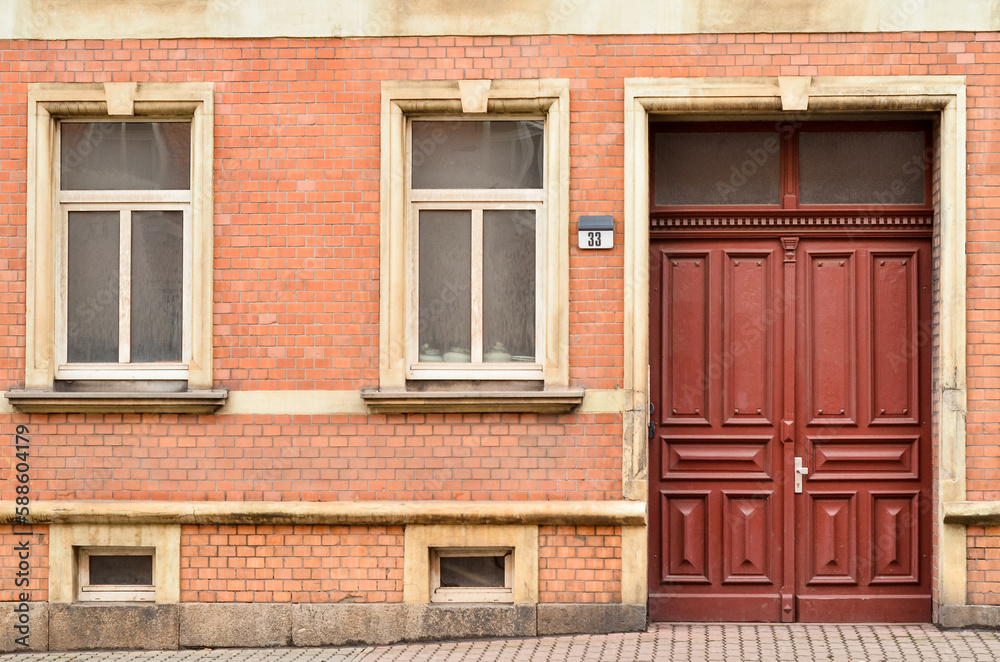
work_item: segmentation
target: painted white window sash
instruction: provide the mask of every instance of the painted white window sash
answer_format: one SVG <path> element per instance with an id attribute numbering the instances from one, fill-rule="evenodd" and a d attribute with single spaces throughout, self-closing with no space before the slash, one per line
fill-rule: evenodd
<path id="1" fill-rule="evenodd" d="M 25 389 L 49 392 L 60 379 L 182 379 L 192 389 L 212 389 L 212 300 L 214 84 L 203 82 L 168 82 L 48 83 L 28 84 L 27 115 L 27 260 L 28 264 L 25 357 Z M 63 282 L 65 205 L 99 205 L 106 210 L 129 206 L 133 212 L 148 203 L 162 210 L 169 204 L 190 206 L 185 223 L 183 279 L 190 302 L 183 302 L 182 355 L 187 365 L 123 366 L 117 362 L 91 366 L 66 366 L 59 349 L 66 340 Z M 61 190 L 61 124 L 136 122 L 185 122 L 191 125 L 190 178 L 183 190 Z"/>
<path id="2" fill-rule="evenodd" d="M 76 191 L 60 193 L 60 222 L 57 228 L 57 265 L 58 283 L 56 317 L 56 377 L 60 379 L 93 380 L 111 379 L 134 380 L 182 380 L 187 378 L 191 358 L 192 272 L 193 229 L 191 214 L 191 191 L 87 191 L 85 196 Z M 182 351 L 180 360 L 175 362 L 149 363 L 130 363 L 131 309 L 131 218 L 133 211 L 181 211 L 183 215 Z M 68 363 L 68 236 L 69 213 L 77 211 L 110 211 L 119 213 L 119 363 Z M 103 194 L 100 201 L 94 200 L 95 193 Z"/>
<path id="3" fill-rule="evenodd" d="M 536 380 L 545 378 L 541 359 L 545 345 L 545 264 L 546 256 L 544 191 L 539 189 L 504 190 L 452 189 L 448 190 L 415 190 L 411 192 L 411 207 L 407 238 L 409 253 L 407 276 L 409 280 L 407 310 L 407 377 L 411 379 L 440 379 L 444 380 L 493 379 Z M 471 313 L 471 363 L 451 363 L 446 365 L 419 363 L 419 212 L 423 210 L 458 210 L 471 212 Z M 535 361 L 531 363 L 483 363 L 483 212 L 488 210 L 532 210 L 535 215 Z"/>
<path id="4" fill-rule="evenodd" d="M 491 548 L 469 547 L 467 548 L 435 548 L 431 549 L 430 574 L 431 583 L 430 602 L 441 603 L 513 603 L 514 561 L 513 563 L 514 550 L 510 548 Z M 504 587 L 441 587 L 441 557 L 480 557 L 504 556 Z"/>
<path id="5" fill-rule="evenodd" d="M 546 309 L 545 305 L 547 248 L 545 239 L 547 235 L 545 205 L 547 193 L 544 187 L 547 178 L 543 176 L 543 188 L 491 189 L 415 189 L 407 186 L 408 211 L 406 241 L 408 247 L 406 277 L 406 379 L 466 380 L 542 380 L 545 376 L 543 361 L 546 345 Z M 470 363 L 449 363 L 446 368 L 438 363 L 419 363 L 419 241 L 418 218 L 420 210 L 455 210 L 470 211 L 472 216 L 471 250 L 472 262 L 471 286 L 472 290 L 472 330 Z M 483 249 L 482 244 L 483 212 L 487 210 L 517 210 L 530 209 L 535 212 L 535 361 L 531 363 L 483 363 Z M 543 121 L 546 137 L 552 130 L 546 117 L 532 114 L 464 115 L 429 116 L 412 115 L 407 123 L 403 162 L 409 174 L 412 162 L 412 122 L 434 120 L 482 122 L 502 120 Z M 543 144 L 550 146 L 550 142 L 543 137 Z"/>
<path id="6" fill-rule="evenodd" d="M 79 548 L 77 556 L 79 589 L 78 600 L 82 602 L 155 602 L 155 584 L 145 585 L 92 585 L 90 579 L 90 556 L 150 556 L 152 560 L 152 575 L 155 583 L 156 571 L 156 559 L 155 548 L 114 547 Z"/>
<path id="7" fill-rule="evenodd" d="M 383 81 L 381 98 L 380 217 L 379 392 L 408 391 L 407 382 L 414 379 L 519 380 L 539 381 L 546 390 L 569 387 L 569 198 L 569 95 L 569 79 L 525 79 L 421 81 Z M 414 268 L 414 205 L 464 205 L 459 209 L 489 208 L 489 204 L 532 204 L 541 201 L 537 219 L 541 241 L 536 242 L 536 264 L 542 277 L 536 279 L 537 326 L 535 359 L 538 370 L 528 376 L 520 372 L 527 363 L 449 364 L 448 368 L 420 364 L 413 294 L 417 273 Z M 477 122 L 500 120 L 543 121 L 543 175 L 538 189 L 413 190 L 410 176 L 413 159 L 412 126 L 415 121 Z"/>

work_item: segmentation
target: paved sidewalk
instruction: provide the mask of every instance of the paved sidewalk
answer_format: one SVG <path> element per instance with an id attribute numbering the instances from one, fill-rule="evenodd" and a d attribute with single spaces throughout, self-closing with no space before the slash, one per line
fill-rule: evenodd
<path id="1" fill-rule="evenodd" d="M 366 647 L 330 648 L 228 649 L 143 652 L 26 653 L 0 655 L 0 662 L 51 662 L 71 660 L 82 662 L 460 662 L 648 662 L 661 661 L 806 661 L 821 660 L 851 662 L 938 660 L 1000 661 L 1000 630 L 941 630 L 931 625 L 855 625 L 655 624 L 645 633 L 548 637 L 525 639 L 469 641 Z"/>

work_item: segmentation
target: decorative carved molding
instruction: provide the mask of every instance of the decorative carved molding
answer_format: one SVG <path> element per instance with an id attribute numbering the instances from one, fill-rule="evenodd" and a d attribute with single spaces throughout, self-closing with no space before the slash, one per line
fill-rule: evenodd
<path id="1" fill-rule="evenodd" d="M 782 237 L 781 240 L 785 254 L 784 257 L 784 262 L 788 263 L 796 261 L 795 256 L 795 252 L 799 241 L 799 237 Z"/>
<path id="2" fill-rule="evenodd" d="M 906 226 L 918 228 L 931 228 L 933 223 L 933 216 L 927 215 L 888 216 L 834 216 L 830 215 L 793 217 L 789 216 L 692 216 L 661 218 L 652 218 L 650 225 L 651 229 L 688 228 L 762 227 L 786 227 L 790 228 L 803 227 L 834 227 L 838 226 L 859 227 L 881 227 L 890 226 L 895 227 Z"/>

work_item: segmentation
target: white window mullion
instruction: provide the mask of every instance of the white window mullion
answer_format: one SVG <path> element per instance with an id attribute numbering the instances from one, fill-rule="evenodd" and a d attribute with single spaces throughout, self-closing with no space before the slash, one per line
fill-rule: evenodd
<path id="1" fill-rule="evenodd" d="M 554 293 L 555 287 L 545 277 L 548 268 L 547 261 L 555 258 L 549 255 L 546 237 L 548 230 L 545 206 L 539 205 L 534 208 L 536 233 L 535 288 L 535 363 L 545 366 L 546 362 L 548 321 L 546 315 L 547 309 L 547 297 L 551 295 L 550 290 Z"/>
<path id="2" fill-rule="evenodd" d="M 187 205 L 183 210 L 183 267 L 183 277 L 182 294 L 183 298 L 182 311 L 182 362 L 186 364 L 190 363 L 192 354 L 193 300 L 193 226 L 191 208 Z M 202 288 L 208 284 L 202 283 Z"/>
<path id="3" fill-rule="evenodd" d="M 542 203 L 545 198 L 543 189 L 417 189 L 411 191 L 409 195 L 410 202 L 419 203 L 466 204 L 471 200 L 500 205 L 507 203 L 517 208 L 522 208 L 525 203 Z"/>
<path id="4" fill-rule="evenodd" d="M 473 364 L 483 363 L 483 208 L 472 209 L 471 254 L 471 327 L 472 335 L 471 360 Z"/>
<path id="5" fill-rule="evenodd" d="M 56 311 L 56 327 L 55 342 L 58 365 L 66 364 L 68 352 L 68 318 L 69 314 L 68 289 L 69 217 L 69 212 L 64 206 L 60 206 L 59 211 L 61 222 L 58 227 L 55 239 L 58 247 L 56 269 L 58 288 L 58 305 Z"/>
<path id="6" fill-rule="evenodd" d="M 409 251 L 405 274 L 407 285 L 405 289 L 408 299 L 409 313 L 406 318 L 406 338 L 405 355 L 409 364 L 419 362 L 419 304 L 419 276 L 420 272 L 419 257 L 419 208 L 407 206 L 407 212 L 410 218 L 406 226 L 406 244 Z"/>
<path id="7" fill-rule="evenodd" d="M 134 205 L 187 204 L 192 204 L 192 194 L 190 190 L 87 190 L 83 191 L 59 191 L 57 195 L 59 203 L 68 204 Z"/>
<path id="8" fill-rule="evenodd" d="M 130 209 L 126 209 L 121 212 L 120 225 L 119 248 L 120 257 L 119 268 L 119 363 L 130 363 L 130 334 L 131 328 L 130 319 L 131 297 L 131 223 L 132 213 Z"/>

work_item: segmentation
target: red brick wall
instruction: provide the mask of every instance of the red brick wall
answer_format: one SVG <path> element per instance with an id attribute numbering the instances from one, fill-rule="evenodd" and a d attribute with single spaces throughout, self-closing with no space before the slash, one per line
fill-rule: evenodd
<path id="1" fill-rule="evenodd" d="M 0 602 L 20 602 L 20 593 L 28 593 L 30 602 L 43 602 L 48 600 L 49 537 L 47 526 L 35 525 L 30 528 L 30 534 L 26 533 L 28 529 L 23 525 L 0 525 Z M 28 545 L 27 569 L 20 567 L 21 559 L 19 555 L 23 550 L 19 548 L 25 541 Z M 27 578 L 27 586 L 21 583 Z"/>
<path id="2" fill-rule="evenodd" d="M 621 545 L 621 528 L 608 526 L 546 526 L 539 529 L 539 602 L 544 603 L 621 603 L 621 572 L 622 568 Z"/>
<path id="3" fill-rule="evenodd" d="M 231 526 L 186 525 L 181 530 L 181 602 L 287 602 L 300 603 L 323 602 L 401 602 L 403 582 L 403 527 L 293 526 L 247 525 Z"/>
<path id="4" fill-rule="evenodd" d="M 617 415 L 548 416 L 507 414 L 379 416 L 169 415 L 107 415 L 17 416 L 28 420 L 31 433 L 31 500 L 303 500 L 307 501 L 404 500 L 572 500 L 621 498 L 621 417 Z M 5 482 L 0 497 L 13 500 L 13 483 Z M 0 459 L 13 455 L 12 447 L 0 445 Z"/>
<path id="5" fill-rule="evenodd" d="M 404 527 L 229 525 L 184 525 L 181 532 L 181 602 L 402 602 Z M 621 527 L 547 526 L 539 530 L 539 587 L 541 603 L 621 603 Z"/>
<path id="6" fill-rule="evenodd" d="M 999 199 L 992 185 L 1000 151 L 997 112 L 998 54 L 996 33 L 735 35 L 264 40 L 0 42 L 0 388 L 23 384 L 25 336 L 26 91 L 30 82 L 153 81 L 212 81 L 216 83 L 215 216 L 215 382 L 231 389 L 357 389 L 378 383 L 379 84 L 386 79 L 552 77 L 571 78 L 571 214 L 612 213 L 623 237 L 624 78 L 634 77 L 963 74 L 968 80 L 968 218 L 969 328 L 968 499 L 998 499 L 996 433 L 1000 425 L 996 281 Z M 33 499 L 615 499 L 621 494 L 621 418 L 612 415 L 560 416 L 472 414 L 443 416 L 272 416 L 80 415 L 0 417 L 0 424 L 26 423 L 33 433 Z M 604 390 L 621 386 L 623 375 L 623 251 L 620 243 L 612 252 L 570 252 L 570 373 L 572 384 Z M 10 483 L 4 483 L 0 498 L 11 499 Z"/>
<path id="7" fill-rule="evenodd" d="M 985 527 L 978 526 L 968 528 L 969 543 L 967 567 L 968 573 L 968 602 L 974 605 L 1000 605 L 1000 526 Z"/>

